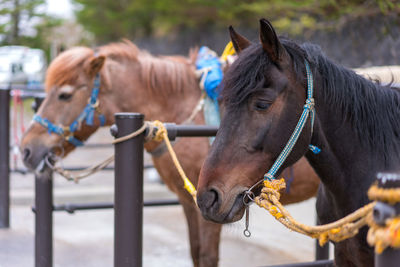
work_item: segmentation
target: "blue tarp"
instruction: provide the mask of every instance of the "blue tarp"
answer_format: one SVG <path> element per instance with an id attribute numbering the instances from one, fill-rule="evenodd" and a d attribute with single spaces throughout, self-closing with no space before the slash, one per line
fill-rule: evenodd
<path id="1" fill-rule="evenodd" d="M 223 76 L 222 67 L 221 63 L 219 59 L 214 52 L 207 47 L 205 46 L 200 48 L 196 62 L 196 68 L 199 70 L 204 68 L 211 67 L 211 68 L 206 77 L 204 85 L 204 88 L 207 94 L 211 99 L 215 100 L 219 97 L 218 87 L 222 80 Z"/>

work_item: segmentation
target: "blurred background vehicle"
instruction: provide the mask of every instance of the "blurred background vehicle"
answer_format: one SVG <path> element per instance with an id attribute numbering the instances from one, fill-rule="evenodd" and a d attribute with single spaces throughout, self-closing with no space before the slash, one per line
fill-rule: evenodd
<path id="1" fill-rule="evenodd" d="M 5 85 L 25 85 L 29 88 L 37 87 L 44 82 L 45 73 L 47 65 L 45 54 L 43 50 L 39 49 L 34 49 L 24 46 L 18 46 L 14 45 L 12 46 L 4 46 L 0 47 L 0 84 Z"/>

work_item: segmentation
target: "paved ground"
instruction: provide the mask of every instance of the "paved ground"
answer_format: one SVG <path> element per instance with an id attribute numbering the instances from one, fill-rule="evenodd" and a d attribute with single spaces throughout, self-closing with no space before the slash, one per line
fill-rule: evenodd
<path id="1" fill-rule="evenodd" d="M 276 222 L 264 211 L 255 206 L 251 208 L 250 221 L 251 238 L 245 238 L 242 233 L 244 226 L 244 221 L 224 226 L 220 251 L 220 266 L 257 266 L 314 260 L 314 241 L 298 234 L 289 232 Z M 82 211 L 72 215 L 61 212 L 54 213 L 54 265 L 62 267 L 103 267 L 112 266 L 113 258 L 113 210 L 103 210 L 101 211 Z M 191 266 L 186 223 L 180 206 L 144 208 L 144 262 L 144 267 L 163 266 L 179 267 Z M 12 174 L 11 193 L 11 229 L 0 229 L 0 267 L 26 267 L 33 266 L 34 245 L 34 215 L 29 209 L 33 202 L 33 175 Z M 104 172 L 77 184 L 67 182 L 60 177 L 55 177 L 55 203 L 109 201 L 113 200 L 113 172 Z M 97 149 L 93 150 L 81 150 L 77 153 L 72 153 L 65 162 L 66 166 L 86 164 L 93 164 L 112 153 L 112 149 Z M 150 170 L 145 173 L 145 199 L 153 199 L 162 197 L 170 199 L 174 197 L 165 187 L 157 181 L 156 174 Z M 314 208 L 315 200 L 313 199 L 302 203 L 290 206 L 289 210 L 304 223 L 313 224 L 315 216 Z M 103 141 L 108 138 L 108 131 L 103 131 L 90 141 L 94 142 Z"/>

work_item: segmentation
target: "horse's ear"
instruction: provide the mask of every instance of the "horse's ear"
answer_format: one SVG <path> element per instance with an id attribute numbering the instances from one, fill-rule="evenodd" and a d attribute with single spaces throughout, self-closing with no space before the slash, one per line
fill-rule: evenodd
<path id="1" fill-rule="evenodd" d="M 229 29 L 231 40 L 235 50 L 238 55 L 242 50 L 243 50 L 248 47 L 251 43 L 249 40 L 239 34 L 234 30 L 232 26 L 230 26 Z"/>
<path id="2" fill-rule="evenodd" d="M 88 69 L 87 71 L 89 76 L 92 77 L 93 77 L 100 71 L 104 64 L 105 60 L 105 56 L 96 56 L 92 58 L 91 58 L 89 63 L 88 65 Z"/>
<path id="3" fill-rule="evenodd" d="M 269 21 L 265 19 L 261 19 L 260 22 L 260 39 L 262 46 L 264 50 L 268 55 L 272 62 L 278 63 L 282 58 L 283 53 L 284 55 L 285 50 L 281 44 L 278 38 L 274 29 Z"/>

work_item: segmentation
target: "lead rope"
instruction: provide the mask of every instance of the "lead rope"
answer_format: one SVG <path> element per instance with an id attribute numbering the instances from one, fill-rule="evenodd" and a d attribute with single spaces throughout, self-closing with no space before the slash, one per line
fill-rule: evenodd
<path id="1" fill-rule="evenodd" d="M 164 140 L 166 144 L 168 150 L 170 154 L 174 164 L 184 184 L 184 187 L 191 196 L 196 204 L 197 206 L 197 199 L 196 197 L 197 193 L 196 189 L 186 175 L 181 165 L 180 164 L 175 152 L 174 151 L 169 139 L 167 130 L 162 122 L 161 122 L 157 120 L 153 122 L 154 126 L 157 127 L 157 131 L 154 138 L 155 141 L 159 141 Z"/>
<path id="2" fill-rule="evenodd" d="M 120 143 L 135 137 L 143 133 L 148 129 L 147 133 L 145 137 L 146 141 L 152 140 L 159 141 L 165 141 L 168 150 L 175 166 L 184 184 L 184 187 L 192 197 L 195 203 L 197 204 L 196 197 L 197 192 L 194 186 L 191 182 L 187 177 L 174 151 L 169 139 L 167 130 L 162 122 L 157 120 L 153 122 L 145 121 L 143 125 L 139 129 L 132 133 L 122 137 L 114 139 L 112 142 L 112 144 Z M 91 167 L 78 171 L 69 171 L 59 167 L 57 167 L 50 162 L 54 161 L 51 156 L 49 156 L 44 159 L 44 163 L 54 171 L 62 176 L 68 180 L 77 183 L 82 179 L 91 175 L 103 169 L 108 165 L 114 160 L 114 154 L 103 161 Z M 154 132 L 154 128 L 158 128 L 156 132 Z"/>
<path id="3" fill-rule="evenodd" d="M 369 198 L 374 201 L 362 207 L 341 219 L 334 222 L 323 225 L 315 226 L 309 226 L 301 223 L 295 220 L 279 201 L 280 197 L 279 191 L 286 188 L 285 179 L 276 180 L 274 176 L 285 160 L 295 144 L 305 124 L 309 114 L 311 114 L 311 127 L 313 127 L 315 113 L 314 108 L 314 100 L 312 97 L 313 86 L 312 85 L 312 75 L 307 61 L 305 62 L 308 82 L 308 95 L 304 109 L 296 128 L 284 149 L 269 171 L 264 176 L 264 180 L 258 182 L 245 192 L 244 201 L 247 199 L 253 200 L 256 204 L 265 209 L 277 220 L 290 230 L 318 239 L 321 247 L 330 240 L 337 242 L 353 237 L 358 233 L 360 228 L 368 224 L 371 227 L 368 233 L 367 240 L 370 245 L 375 245 L 375 251 L 380 254 L 386 247 L 390 246 L 396 248 L 400 248 L 400 217 L 386 221 L 383 227 L 376 225 L 372 219 L 372 211 L 377 201 L 384 201 L 390 203 L 395 203 L 400 201 L 400 189 L 381 189 L 374 185 L 369 189 L 368 194 Z M 259 196 L 253 199 L 251 190 L 261 182 L 263 181 L 264 185 Z M 244 233 L 248 232 L 248 206 L 246 202 L 246 228 Z M 310 149 L 314 152 L 321 152 L 316 147 L 310 145 Z"/>

